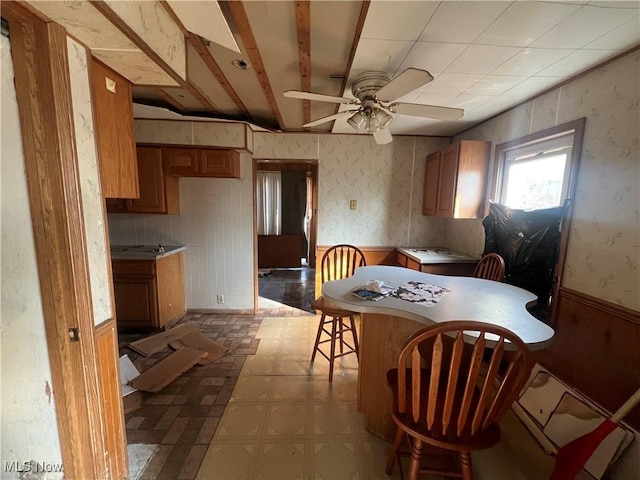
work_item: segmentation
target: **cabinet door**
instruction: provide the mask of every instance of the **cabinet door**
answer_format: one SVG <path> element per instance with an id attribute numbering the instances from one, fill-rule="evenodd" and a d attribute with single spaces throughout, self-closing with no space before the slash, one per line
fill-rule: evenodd
<path id="1" fill-rule="evenodd" d="M 123 330 L 135 328 L 142 328 L 149 329 L 158 328 L 156 281 L 155 276 L 114 276 L 114 294 L 116 310 L 116 315 L 118 330 Z"/>
<path id="2" fill-rule="evenodd" d="M 423 215 L 436 215 L 437 210 L 438 186 L 439 184 L 441 157 L 441 152 L 437 151 L 427 156 L 426 160 L 425 169 L 423 201 Z"/>
<path id="3" fill-rule="evenodd" d="M 437 210 L 436 214 L 439 216 L 450 217 L 454 216 L 457 177 L 458 171 L 459 144 L 455 144 L 442 151 L 442 156 L 440 164 L 439 189 L 438 193 Z"/>
<path id="4" fill-rule="evenodd" d="M 137 156 L 138 170 L 140 185 L 140 198 L 135 200 L 128 201 L 127 209 L 131 212 L 138 213 L 166 213 L 166 201 L 163 181 L 162 152 L 160 148 L 156 147 L 137 147 Z"/>
<path id="5" fill-rule="evenodd" d="M 239 158 L 239 154 L 236 150 L 218 149 L 202 149 L 200 153 L 200 173 L 205 176 L 228 178 L 240 178 Z"/>
<path id="6" fill-rule="evenodd" d="M 184 176 L 196 176 L 198 171 L 198 149 L 194 148 L 165 147 L 163 150 L 163 159 L 166 172 L 167 175 Z"/>
<path id="7" fill-rule="evenodd" d="M 100 164 L 100 172 L 103 198 L 138 198 L 139 194 L 132 107 L 131 86 L 126 79 L 93 58 L 90 70 L 92 99 L 94 104 L 95 126 L 98 160 Z"/>

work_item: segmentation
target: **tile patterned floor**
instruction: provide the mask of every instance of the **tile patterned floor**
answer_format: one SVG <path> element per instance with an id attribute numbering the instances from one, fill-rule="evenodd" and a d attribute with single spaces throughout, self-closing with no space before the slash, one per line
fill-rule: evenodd
<path id="1" fill-rule="evenodd" d="M 313 365 L 309 361 L 318 318 L 298 309 L 283 306 L 275 309 L 262 309 L 257 315 L 189 313 L 181 322 L 197 324 L 203 332 L 232 348 L 228 355 L 208 366 L 193 368 L 157 394 L 147 396 L 144 407 L 126 416 L 128 443 L 157 445 L 154 453 L 139 479 L 195 479 L 204 480 L 265 479 L 366 480 L 402 478 L 398 467 L 390 478 L 384 474 L 384 466 L 389 444 L 369 434 L 365 428 L 363 416 L 356 411 L 357 363 L 353 355 L 338 359 L 332 385 L 328 381 L 328 362 L 320 356 Z M 548 480 L 554 458 L 545 455 L 516 417 L 510 413 L 502 422 L 503 439 L 495 448 L 473 453 L 474 479 L 479 480 Z M 168 354 L 169 350 L 144 359 L 125 347 L 135 336 L 121 336 L 121 348 L 142 369 Z M 439 477 L 424 477 L 433 480 Z"/>
<path id="2" fill-rule="evenodd" d="M 284 318 L 310 314 L 281 304 L 279 308 L 262 309 L 256 314 L 212 314 L 189 312 L 179 323 L 197 324 L 200 331 L 230 348 L 230 352 L 220 359 L 207 366 L 196 366 L 188 371 L 157 394 L 145 394 L 144 407 L 125 416 L 127 440 L 128 444 L 153 444 L 158 445 L 149 463 L 139 478 L 143 480 L 160 479 L 191 479 L 195 477 L 203 457 L 211 441 L 240 374 L 246 358 L 256 352 L 259 342 L 255 337 L 263 318 L 273 316 Z M 126 346 L 131 342 L 146 335 L 140 334 L 120 334 L 119 339 L 120 354 L 127 354 L 139 370 L 143 371 L 171 353 L 170 349 L 144 358 Z"/>
<path id="3" fill-rule="evenodd" d="M 315 268 L 303 267 L 302 268 L 276 269 L 267 276 L 259 277 L 259 293 L 260 297 L 273 300 L 311 313 L 315 313 L 311 308 L 311 302 L 314 298 L 315 294 Z"/>

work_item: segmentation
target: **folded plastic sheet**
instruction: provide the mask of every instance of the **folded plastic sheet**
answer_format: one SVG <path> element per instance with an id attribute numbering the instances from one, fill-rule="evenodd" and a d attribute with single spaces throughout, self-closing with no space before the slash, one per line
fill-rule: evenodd
<path id="1" fill-rule="evenodd" d="M 538 296 L 538 303 L 534 311 L 543 317 L 550 297 L 560 246 L 562 220 L 566 213 L 568 205 L 546 209 L 528 210 L 512 209 L 503 205 L 491 203 L 489 215 L 482 221 L 485 231 L 485 246 L 484 253 L 499 253 L 505 261 L 505 282 L 524 288 Z"/>

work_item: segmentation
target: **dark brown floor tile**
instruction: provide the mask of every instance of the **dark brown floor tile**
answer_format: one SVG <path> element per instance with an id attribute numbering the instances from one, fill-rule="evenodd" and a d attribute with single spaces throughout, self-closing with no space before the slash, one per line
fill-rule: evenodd
<path id="1" fill-rule="evenodd" d="M 203 458 L 206 453 L 208 446 L 202 445 L 194 445 L 191 449 L 187 457 L 177 478 L 179 480 L 190 480 L 195 479 Z"/>
<path id="2" fill-rule="evenodd" d="M 186 417 L 176 417 L 172 424 L 170 428 L 166 433 L 162 440 L 162 444 L 175 444 L 178 440 L 184 431 L 189 422 L 190 419 Z"/>
<path id="3" fill-rule="evenodd" d="M 180 444 L 174 446 L 167 457 L 164 466 L 158 475 L 156 480 L 175 480 L 177 479 L 188 456 L 192 447 L 191 445 Z"/>
<path id="4" fill-rule="evenodd" d="M 139 480 L 156 480 L 161 471 L 164 466 L 168 456 L 172 449 L 172 446 L 159 445 L 154 453 L 151 458 L 149 462 L 141 475 Z"/>

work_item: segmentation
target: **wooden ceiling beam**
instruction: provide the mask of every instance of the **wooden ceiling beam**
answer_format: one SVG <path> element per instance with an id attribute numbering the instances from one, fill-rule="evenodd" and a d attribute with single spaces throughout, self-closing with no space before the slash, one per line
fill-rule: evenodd
<path id="1" fill-rule="evenodd" d="M 363 0 L 361 8 L 360 14 L 354 34 L 351 49 L 342 84 L 340 96 L 344 96 L 346 89 L 349 76 L 358 45 L 362 32 L 364 24 L 368 11 L 370 3 L 370 0 Z M 339 104 L 336 106 L 335 113 L 338 113 L 339 109 Z"/>
<path id="2" fill-rule="evenodd" d="M 310 0 L 303 0 L 295 2 L 295 11 L 298 39 L 299 59 L 299 63 L 301 82 L 301 90 L 307 92 L 311 92 L 311 72 L 310 47 L 311 43 L 310 22 Z M 311 105 L 309 100 L 303 100 L 303 124 L 311 122 Z"/>
<path id="3" fill-rule="evenodd" d="M 276 119 L 278 126 L 282 131 L 286 128 L 262 60 L 258 46 L 250 26 L 249 19 L 241 1 L 229 1 L 224 3 L 231 15 L 240 35 L 242 42 L 244 45 L 251 64 L 269 105 Z"/>
<path id="4" fill-rule="evenodd" d="M 159 96 L 161 96 L 165 101 L 171 105 L 180 112 L 184 114 L 189 111 L 180 103 L 173 97 L 166 92 L 160 87 L 156 87 L 156 90 Z"/>
<path id="5" fill-rule="evenodd" d="M 188 41 L 199 55 L 207 67 L 236 106 L 249 121 L 253 121 L 253 118 L 245 105 L 210 52 L 204 40 L 199 36 L 188 31 L 182 22 L 173 10 L 166 0 L 160 0 L 160 3 L 183 33 Z"/>
<path id="6" fill-rule="evenodd" d="M 145 54 L 183 88 L 193 95 L 205 108 L 209 109 L 211 113 L 217 113 L 218 109 L 212 101 L 198 89 L 190 83 L 184 79 L 159 55 L 128 25 L 112 10 L 104 0 L 90 0 L 91 4 L 110 21 Z"/>

